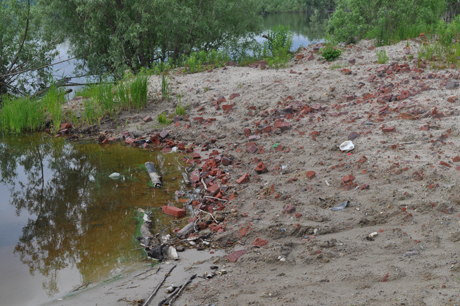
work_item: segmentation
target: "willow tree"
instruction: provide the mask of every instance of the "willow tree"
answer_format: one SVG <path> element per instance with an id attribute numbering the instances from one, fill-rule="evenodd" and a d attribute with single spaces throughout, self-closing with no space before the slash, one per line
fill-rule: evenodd
<path id="1" fill-rule="evenodd" d="M 93 74 L 109 73 L 115 76 L 120 76 L 126 68 L 136 72 L 142 67 L 150 67 L 154 61 L 177 61 L 180 57 L 196 50 L 207 50 L 220 47 L 228 41 L 236 41 L 243 35 L 256 29 L 259 23 L 253 0 L 102 0 L 94 1 L 72 0 L 40 0 L 38 3 L 48 25 L 50 31 L 58 31 L 64 35 L 69 42 L 71 55 L 81 60 L 78 68 L 83 69 Z"/>
<path id="2" fill-rule="evenodd" d="M 56 32 L 48 33 L 41 31 L 42 20 L 38 14 L 36 6 L 29 1 L 19 0 L 0 0 L 0 102 L 2 95 L 6 94 L 15 95 L 24 95 L 45 87 L 50 71 L 49 66 L 56 55 L 56 45 L 60 42 Z"/>

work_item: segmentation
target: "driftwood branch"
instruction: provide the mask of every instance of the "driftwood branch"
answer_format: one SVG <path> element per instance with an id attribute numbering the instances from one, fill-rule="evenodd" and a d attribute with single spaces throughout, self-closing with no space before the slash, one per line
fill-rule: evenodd
<path id="1" fill-rule="evenodd" d="M 160 282 L 152 293 L 144 303 L 143 306 L 147 306 L 149 304 L 152 299 L 156 294 L 160 288 L 161 286 L 173 270 L 177 265 L 174 265 L 166 274 L 162 281 Z"/>
<path id="2" fill-rule="evenodd" d="M 51 86 L 46 88 L 45 88 L 35 93 L 29 97 L 30 99 L 42 96 L 49 90 Z M 58 80 L 58 81 L 54 83 L 54 86 L 57 87 L 63 86 L 70 81 L 71 78 L 63 78 L 65 79 Z M 68 91 L 65 92 L 68 93 Z"/>
<path id="3" fill-rule="evenodd" d="M 18 71 L 16 72 L 3 75 L 0 75 L 0 77 L 6 77 L 15 75 L 20 74 L 31 71 L 33 71 L 44 68 L 59 64 L 65 62 L 75 59 L 77 58 L 75 57 L 73 57 L 65 60 L 50 64 L 35 68 L 32 68 L 21 71 Z"/>
<path id="4" fill-rule="evenodd" d="M 175 301 L 180 294 L 187 285 L 192 282 L 194 278 L 198 275 L 194 274 L 196 275 L 192 275 L 181 287 L 178 291 L 174 293 L 169 297 L 160 302 L 158 305 L 159 306 L 167 305 L 172 306 L 174 301 Z"/>

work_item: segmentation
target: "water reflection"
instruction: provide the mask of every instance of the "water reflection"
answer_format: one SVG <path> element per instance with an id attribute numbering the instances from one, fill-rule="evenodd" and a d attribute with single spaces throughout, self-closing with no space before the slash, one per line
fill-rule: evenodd
<path id="1" fill-rule="evenodd" d="M 47 136 L 35 136 L 0 139 L 0 183 L 8 186 L 9 195 L 3 195 L 0 205 L 13 205 L 16 216 L 26 213 L 31 215 L 23 226 L 17 243 L 14 247 L 14 254 L 27 266 L 32 277 L 38 272 L 43 279 L 42 287 L 48 296 L 53 296 L 61 291 L 65 292 L 74 287 L 87 282 L 96 282 L 121 272 L 127 265 L 145 258 L 133 240 L 136 224 L 133 217 L 137 208 L 159 207 L 174 198 L 174 190 L 183 188 L 180 182 L 179 156 L 172 154 L 164 155 L 139 149 L 128 148 L 120 144 L 108 146 L 101 146 L 97 144 L 71 144 L 62 139 L 51 139 Z M 154 190 L 148 186 L 148 175 L 141 165 L 149 160 L 156 161 L 162 160 L 165 184 L 162 190 Z M 79 281 L 68 284 L 63 276 L 58 273 L 69 268 L 76 268 L 81 276 Z M 171 219 L 158 212 L 155 218 L 158 226 L 169 225 Z M 111 172 L 120 172 L 124 178 L 118 182 L 107 178 Z M 9 231 L 8 224 L 0 223 L 0 231 Z M 0 280 L 0 289 L 3 283 L 7 280 Z"/>
<path id="2" fill-rule="evenodd" d="M 262 29 L 266 31 L 270 30 L 274 26 L 282 25 L 289 26 L 294 35 L 293 40 L 293 49 L 296 50 L 301 46 L 306 47 L 311 43 L 321 42 L 325 37 L 327 21 L 329 14 L 321 13 L 318 10 L 311 14 L 303 13 L 294 13 L 272 14 L 265 16 L 262 20 Z"/>

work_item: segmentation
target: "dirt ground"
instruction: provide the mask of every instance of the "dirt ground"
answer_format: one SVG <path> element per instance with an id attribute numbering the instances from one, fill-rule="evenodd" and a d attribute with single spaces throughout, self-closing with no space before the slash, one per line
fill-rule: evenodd
<path id="1" fill-rule="evenodd" d="M 411 53 L 417 58 L 420 42 L 412 40 L 409 50 L 404 42 L 373 50 L 373 41 L 364 41 L 346 48 L 340 59 L 331 63 L 319 60 L 317 44 L 305 48 L 285 69 L 263 69 L 263 63 L 254 67 L 229 66 L 191 75 L 175 72 L 170 77 L 172 100 L 152 103 L 142 113 L 120 116 L 121 123 L 130 117 L 124 139 L 161 132 L 156 117 L 162 111 L 173 112 L 180 93 L 182 105 L 190 105 L 185 119 L 164 127 L 175 142 L 195 145 L 194 152 L 202 155 L 197 165 L 205 164 L 211 151 L 218 150 L 219 161 L 226 157 L 233 162 L 225 167 L 222 162 L 216 167 L 222 171 L 206 182 L 218 185 L 224 198 L 231 198 L 222 212 L 232 212 L 221 225 L 201 230 L 200 235 L 214 230 L 211 247 L 202 251 L 202 260 L 192 269 L 178 269 L 171 275 L 181 284 L 195 272 L 200 276 L 213 265 L 227 271 L 210 279 L 196 278 L 182 293 L 174 305 L 460 305 L 460 265 L 457 252 L 460 241 L 460 196 L 459 192 L 460 148 L 458 69 L 430 70 L 428 62 L 419 68 L 415 60 L 409 61 Z M 145 291 L 124 289 L 114 294 L 98 287 L 52 304 L 57 305 L 129 305 L 136 300 L 145 299 L 158 283 L 158 279 L 133 279 L 133 286 L 144 286 Z M 151 97 L 159 97 L 161 78 L 150 77 Z M 377 50 L 385 50 L 389 60 L 386 64 L 377 64 Z M 236 250 L 247 251 L 235 262 L 229 262 L 227 255 Z M 338 146 L 351 139 L 355 150 L 343 153 Z M 112 131 L 113 124 L 106 123 L 107 138 L 122 136 Z M 262 161 L 268 172 L 258 174 L 254 168 Z M 220 255 L 208 256 L 213 248 L 226 248 Z M 330 210 L 347 201 L 344 210 Z M 144 116 L 151 116 L 154 121 L 143 123 Z M 162 276 L 170 263 L 166 263 L 158 275 Z M 131 281 L 132 274 L 119 282 Z M 159 297 L 167 295 L 162 287 Z M 247 172 L 249 180 L 240 179 Z M 164 287 L 170 286 L 171 280 L 166 280 Z"/>

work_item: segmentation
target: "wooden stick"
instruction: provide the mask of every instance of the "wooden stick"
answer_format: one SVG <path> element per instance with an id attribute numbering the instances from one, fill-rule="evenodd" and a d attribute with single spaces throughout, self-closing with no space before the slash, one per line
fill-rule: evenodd
<path id="1" fill-rule="evenodd" d="M 158 291 L 161 286 L 172 271 L 177 265 L 174 265 L 165 276 L 161 282 L 160 282 L 152 293 L 144 303 L 143 306 L 147 306 Z"/>
<path id="2" fill-rule="evenodd" d="M 217 200 L 222 201 L 228 202 L 228 200 L 218 198 L 210 196 L 204 196 L 204 198 L 209 198 Z"/>
<path id="3" fill-rule="evenodd" d="M 195 274 L 196 275 L 192 275 L 181 287 L 177 292 L 173 294 L 169 297 L 165 299 L 158 304 L 158 306 L 162 306 L 166 304 L 167 305 L 171 306 L 175 300 L 180 294 L 187 285 L 195 278 L 196 278 L 197 275 Z"/>

